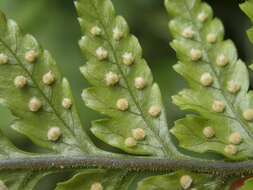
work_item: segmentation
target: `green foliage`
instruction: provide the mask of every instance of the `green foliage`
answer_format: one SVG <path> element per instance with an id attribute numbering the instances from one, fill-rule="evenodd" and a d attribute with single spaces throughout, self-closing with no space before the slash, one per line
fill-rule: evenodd
<path id="1" fill-rule="evenodd" d="M 179 171 L 168 174 L 159 176 L 155 176 L 149 177 L 139 182 L 137 190 L 150 190 L 148 189 L 157 190 L 165 189 L 174 190 L 181 190 L 182 188 L 181 184 L 179 179 L 180 179 L 185 176 L 190 176 L 192 181 L 187 189 L 192 188 L 200 189 L 205 190 L 215 190 L 220 186 L 218 178 L 211 175 L 205 175 L 197 174 L 186 171 Z"/>
<path id="2" fill-rule="evenodd" d="M 29 153 L 19 150 L 5 137 L 1 135 L 0 146 L 1 158 L 3 162 L 6 159 L 29 159 L 29 157 L 38 157 L 58 155 L 73 156 L 88 154 L 94 154 L 99 155 L 104 153 L 97 149 L 84 131 L 80 121 L 74 100 L 67 80 L 62 78 L 59 70 L 54 60 L 48 51 L 42 49 L 36 40 L 30 35 L 24 35 L 20 29 L 14 21 L 7 18 L 0 12 L 1 27 L 0 32 L 0 41 L 1 45 L 0 49 L 2 58 L 8 56 L 8 61 L 4 60 L 0 66 L 0 101 L 4 106 L 8 107 L 16 118 L 11 127 L 30 138 L 33 142 L 43 148 L 50 150 L 50 152 L 45 154 Z M 29 170 L 20 170 L 14 171 L 0 170 L 0 178 L 11 190 L 32 189 L 36 186 L 40 179 L 49 174 L 54 173 L 53 170 L 44 172 Z M 58 127 L 61 131 L 61 135 L 57 141 L 49 140 L 48 133 L 52 127 Z M 52 73 L 54 80 L 51 84 L 45 84 L 42 79 L 46 73 Z M 40 109 L 32 111 L 33 107 L 29 104 L 34 96 L 41 104 Z M 69 109 L 63 107 L 62 102 L 64 98 L 69 98 L 72 103 Z M 32 49 L 35 60 L 27 58 L 27 52 L 31 52 Z M 26 79 L 21 81 L 16 78 L 21 76 Z"/>
<path id="3" fill-rule="evenodd" d="M 79 44 L 87 62 L 80 70 L 93 87 L 83 90 L 82 97 L 86 106 L 104 115 L 105 119 L 93 121 L 91 131 L 98 139 L 111 146 L 117 148 L 119 153 L 106 152 L 96 147 L 84 130 L 79 115 L 68 81 L 64 78 L 50 53 L 42 48 L 33 36 L 23 34 L 17 24 L 0 13 L 0 103 L 8 108 L 15 118 L 11 126 L 16 131 L 25 135 L 40 147 L 48 150 L 42 153 L 32 153 L 19 150 L 4 136 L 0 134 L 0 190 L 35 190 L 43 178 L 50 175 L 69 172 L 74 176 L 66 181 L 57 184 L 56 190 L 111 190 L 116 189 L 129 190 L 137 185 L 137 190 L 159 190 L 164 189 L 173 190 L 190 189 L 217 190 L 228 189 L 232 179 L 223 184 L 223 175 L 229 175 L 224 172 L 208 171 L 202 159 L 180 153 L 172 139 L 169 128 L 159 86 L 155 83 L 150 69 L 142 56 L 142 50 L 136 37 L 130 34 L 128 25 L 123 17 L 117 16 L 110 0 L 76 0 L 75 4 L 83 34 Z M 198 0 L 166 0 L 165 4 L 171 18 L 170 29 L 174 39 L 171 45 L 176 51 L 179 63 L 173 68 L 186 79 L 190 87 L 173 97 L 173 102 L 184 110 L 189 110 L 199 114 L 199 116 L 191 114 L 175 122 L 172 132 L 178 139 L 181 147 L 196 152 L 203 153 L 209 151 L 219 153 L 232 160 L 252 158 L 253 128 L 252 92 L 248 92 L 249 85 L 248 72 L 243 62 L 238 59 L 236 49 L 230 40 L 223 41 L 224 29 L 220 20 L 213 17 L 210 6 Z M 168 171 L 160 165 L 159 159 L 171 166 Z M 189 162 L 189 158 L 192 162 L 192 167 L 183 168 L 183 161 Z M 247 181 L 242 189 L 251 189 L 251 179 Z M 224 162 L 219 162 L 215 168 L 223 167 Z M 201 174 L 198 169 L 207 171 Z M 167 173 L 161 175 L 160 170 Z M 237 165 L 238 169 L 243 166 Z M 131 157 L 132 161 L 127 160 Z"/>
<path id="4" fill-rule="evenodd" d="M 12 127 L 19 132 L 26 135 L 35 143 L 40 146 L 51 150 L 56 153 L 64 155 L 69 155 L 70 152 L 75 155 L 91 152 L 97 148 L 92 149 L 92 144 L 82 127 L 68 82 L 66 79 L 62 79 L 60 72 L 54 60 L 48 51 L 42 49 L 36 40 L 30 35 L 24 35 L 15 22 L 11 20 L 7 20 L 3 14 L 1 13 L 0 17 L 1 21 L 0 40 L 2 45 L 0 50 L 4 55 L 8 56 L 8 62 L 1 65 L 0 75 L 1 85 L 0 83 L 1 97 L 0 102 L 11 110 L 13 115 L 17 117 Z M 47 135 L 49 128 L 56 126 L 60 128 L 63 135 L 57 143 L 49 141 Z M 31 111 L 31 107 L 29 110 L 29 104 L 34 96 L 41 104 L 41 108 L 37 111 Z M 43 79 L 44 75 L 50 72 L 54 79 L 53 83 L 49 85 L 44 84 Z M 63 98 L 69 98 L 73 103 L 71 109 L 65 109 L 62 105 Z M 20 76 L 25 77 L 26 81 L 23 86 L 16 86 L 15 81 Z M 30 62 L 26 57 L 29 52 L 35 53 L 35 61 Z"/>
<path id="5" fill-rule="evenodd" d="M 118 189 L 125 190 L 129 189 L 129 188 L 133 181 L 138 175 L 139 174 L 129 173 L 126 171 L 112 170 L 94 169 L 92 170 L 86 170 L 77 174 L 71 179 L 65 182 L 61 183 L 58 184 L 56 190 L 66 190 L 70 189 L 77 190 L 83 189 L 81 190 L 89 190 L 93 184 L 94 184 L 98 183 L 102 185 L 104 189 L 112 190 L 116 188 Z"/>
<path id="6" fill-rule="evenodd" d="M 133 35 L 129 34 L 129 29 L 125 20 L 120 16 L 116 16 L 112 3 L 108 0 L 104 1 L 98 0 L 94 1 L 86 0 L 80 0 L 75 2 L 79 15 L 79 21 L 84 35 L 79 43 L 87 62 L 80 70 L 83 74 L 94 87 L 84 90 L 82 96 L 87 106 L 112 119 L 105 119 L 93 122 L 91 130 L 95 136 L 105 142 L 126 152 L 138 155 L 150 155 L 164 157 L 171 156 L 172 152 L 176 154 L 174 146 L 173 147 L 167 125 L 167 120 L 158 85 L 154 82 L 151 72 L 146 62 L 142 57 L 142 51 L 138 41 Z M 125 139 L 132 136 L 132 129 L 141 128 L 146 132 L 146 139 L 138 143 L 134 148 L 130 148 L 125 145 Z M 126 99 L 128 103 L 127 109 L 123 111 L 117 107 L 117 101 L 122 98 Z M 118 79 L 116 83 L 112 85 L 108 85 L 107 76 L 111 72 L 115 73 Z M 142 90 L 135 87 L 135 81 L 137 77 L 142 77 L 146 85 Z M 151 106 L 157 106 L 160 110 L 157 117 L 152 117 L 149 112 Z M 99 58 L 96 52 L 102 47 L 108 55 L 103 59 Z M 124 63 L 124 56 L 127 52 L 134 59 L 128 64 Z M 93 27 L 97 27 L 101 30 L 98 35 L 91 34 Z M 114 35 L 117 30 L 120 37 L 115 39 Z"/>
<path id="7" fill-rule="evenodd" d="M 74 156 L 86 154 L 104 155 L 104 152 L 98 150 L 92 143 L 83 130 L 69 85 L 66 79 L 62 79 L 60 72 L 55 62 L 49 52 L 43 50 L 35 39 L 29 35 L 24 35 L 14 21 L 8 20 L 1 14 L 2 27 L 1 34 L 1 51 L 4 58 L 8 57 L 8 61 L 4 61 L 1 65 L 1 103 L 10 109 L 13 115 L 17 118 L 12 125 L 14 129 L 30 138 L 34 143 L 43 148 L 51 150 L 49 154 L 44 155 L 55 155 Z M 164 108 L 161 102 L 161 97 L 158 86 L 153 83 L 153 78 L 147 65 L 141 57 L 141 50 L 136 38 L 129 35 L 126 30 L 122 37 L 126 39 L 115 45 L 115 54 L 119 57 L 126 52 L 132 52 L 134 57 L 134 64 L 132 67 L 132 72 L 126 71 L 130 69 L 114 65 L 118 68 L 117 72 L 121 72 L 120 81 L 121 89 L 117 89 L 127 98 L 131 99 L 133 106 L 129 103 L 130 107 L 128 111 L 124 113 L 117 110 L 113 112 L 105 113 L 109 116 L 115 116 L 115 122 L 121 123 L 123 127 L 127 128 L 127 131 L 122 130 L 121 135 L 132 134 L 131 129 L 135 129 L 135 122 L 139 123 L 140 128 L 145 125 L 145 132 L 148 137 L 136 148 L 126 148 L 124 141 L 116 132 L 112 133 L 110 137 L 114 135 L 117 142 L 118 147 L 120 143 L 123 148 L 129 152 L 137 154 L 154 155 L 162 157 L 171 156 L 175 149 L 170 140 Z M 97 177 L 101 174 L 101 180 L 108 176 L 109 186 L 114 187 L 116 183 L 121 188 L 126 188 L 137 175 L 126 171 L 113 171 L 111 175 L 106 170 L 102 171 L 88 171 L 77 174 L 73 179 L 68 182 L 60 184 L 57 188 L 61 189 L 73 183 L 83 181 L 84 176 L 88 177 L 90 184 L 83 184 L 89 189 L 92 184 L 91 176 L 91 172 Z M 15 172 L 19 177 L 20 181 L 11 182 L 8 175 L 5 176 L 5 171 L 1 172 L 3 175 L 1 179 L 9 189 L 33 189 L 42 178 L 52 172 L 43 172 L 24 170 Z M 113 69 L 109 66 L 113 63 L 108 63 L 108 68 L 96 66 L 96 62 L 89 67 L 91 61 L 97 61 L 93 58 L 86 66 L 82 67 L 82 71 L 92 84 L 97 85 L 96 80 L 92 76 L 86 76 L 88 69 L 90 74 L 97 75 L 98 79 L 104 73 L 101 83 L 105 85 L 104 89 L 108 90 L 108 96 L 112 89 L 107 88 L 104 79 L 106 71 Z M 6 144 L 11 155 L 12 159 L 17 157 L 22 159 L 30 157 L 43 156 L 39 154 L 35 154 L 25 153 L 15 148 L 7 139 L 3 138 L 1 142 L 6 153 Z M 61 132 L 59 139 L 53 140 L 48 138 L 48 133 L 52 127 L 58 127 Z M 134 79 L 139 76 L 143 77 L 146 81 L 144 90 L 139 90 L 134 85 Z M 95 103 L 99 100 L 92 98 L 90 91 L 102 90 L 98 88 L 93 88 L 85 91 L 83 96 L 90 96 L 89 104 L 100 105 Z M 150 115 L 149 110 L 151 106 L 156 106 L 160 109 L 155 117 Z M 93 122 L 97 125 L 92 128 L 97 130 L 97 134 L 101 133 L 98 126 L 106 122 L 112 122 L 109 120 Z M 62 106 L 64 98 L 68 98 L 71 102 L 70 107 L 66 107 Z M 119 25 L 128 30 L 123 18 L 117 17 L 120 22 Z M 110 105 L 108 104 L 101 107 L 106 110 L 111 110 Z M 49 74 L 49 83 L 44 81 L 45 74 Z M 106 6 L 112 6 L 108 0 Z M 133 121 L 132 126 L 125 125 Z M 91 43 L 97 38 L 90 38 Z M 101 73 L 95 72 L 95 69 L 99 69 Z M 111 14 L 108 10 L 104 14 Z M 31 103 L 34 97 L 36 97 L 35 101 Z M 32 54 L 27 59 L 28 53 Z M 85 2 L 81 2 L 82 8 Z M 104 10 L 104 6 L 99 9 Z M 109 139 L 106 135 L 104 139 Z M 76 188 L 80 189 L 79 184 Z M 5 152 L 4 156 L 8 156 Z M 104 21 L 98 20 L 96 22 Z"/>
<path id="8" fill-rule="evenodd" d="M 247 93 L 249 86 L 249 81 L 248 72 L 244 63 L 240 60 L 238 60 L 236 48 L 231 40 L 223 40 L 224 34 L 224 27 L 219 19 L 213 18 L 213 14 L 210 6 L 200 1 L 167 0 L 166 5 L 168 12 L 173 19 L 170 22 L 169 26 L 174 39 L 171 45 L 176 52 L 180 62 L 174 66 L 174 69 L 185 78 L 191 89 L 182 90 L 179 94 L 173 97 L 173 102 L 184 110 L 190 110 L 199 114 L 201 116 L 189 115 L 185 118 L 175 122 L 175 126 L 171 131 L 178 139 L 182 148 L 201 153 L 210 151 L 219 153 L 229 158 L 236 160 L 252 157 L 252 122 L 246 120 L 243 116 L 246 110 L 252 108 L 252 92 Z M 208 138 L 203 134 L 203 130 L 208 126 L 212 127 L 215 134 L 212 137 Z M 242 142 L 234 143 L 230 140 L 232 133 L 239 133 L 242 138 Z M 184 37 L 185 28 L 190 28 L 193 32 L 192 38 Z M 194 50 L 200 51 L 201 57 L 194 60 Z M 213 35 L 214 41 L 208 41 L 209 35 Z M 205 73 L 209 73 L 205 79 Z M 215 104 L 215 100 L 220 102 Z"/>

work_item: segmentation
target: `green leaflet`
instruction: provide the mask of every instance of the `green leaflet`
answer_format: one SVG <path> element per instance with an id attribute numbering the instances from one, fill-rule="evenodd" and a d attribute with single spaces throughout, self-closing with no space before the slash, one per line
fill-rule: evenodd
<path id="1" fill-rule="evenodd" d="M 244 2 L 245 3 L 240 4 L 240 8 L 244 11 L 246 15 L 250 18 L 251 22 L 253 22 L 253 2 L 252 0 L 248 0 Z M 253 27 L 247 31 L 248 36 L 252 43 L 253 43 Z"/>
<path id="2" fill-rule="evenodd" d="M 180 62 L 174 66 L 175 70 L 184 77 L 191 88 L 182 90 L 179 94 L 173 97 L 173 102 L 184 110 L 190 110 L 199 114 L 201 116 L 190 115 L 176 122 L 174 128 L 170 131 L 178 138 L 181 147 L 193 151 L 202 153 L 207 151 L 220 153 L 231 159 L 235 160 L 248 158 L 253 156 L 253 150 L 251 145 L 253 142 L 253 126 L 250 117 L 248 122 L 242 115 L 248 109 L 253 109 L 252 92 L 247 93 L 249 86 L 249 81 L 248 72 L 244 63 L 240 60 L 238 60 L 236 48 L 231 40 L 223 40 L 224 34 L 224 28 L 220 20 L 214 17 L 210 6 L 198 0 L 166 0 L 165 4 L 169 14 L 172 18 L 169 24 L 170 29 L 174 39 L 171 45 L 176 52 Z M 204 128 L 211 127 L 216 134 L 211 138 L 207 138 L 203 133 Z M 242 138 L 240 142 L 235 142 L 235 138 L 229 139 L 233 133 L 239 133 Z M 205 73 L 209 73 L 207 77 L 203 77 Z M 211 77 L 212 81 L 208 81 Z"/>
<path id="3" fill-rule="evenodd" d="M 138 185 L 137 190 L 174 190 L 191 189 L 197 188 L 195 189 L 208 190 L 215 190 L 219 189 L 220 185 L 221 182 L 217 179 L 219 178 L 210 175 L 191 173 L 193 172 L 182 171 L 179 171 L 168 174 L 159 176 L 154 176 L 144 179 L 138 183 Z M 183 183 L 180 181 L 186 181 L 181 178 L 184 176 L 189 176 L 192 181 L 191 183 L 187 180 L 185 180 L 189 183 Z M 184 189 L 182 185 L 182 184 L 185 184 Z"/>
<path id="4" fill-rule="evenodd" d="M 61 183 L 58 184 L 56 189 L 54 190 L 67 190 L 71 189 L 76 190 L 89 190 L 93 187 L 95 189 L 94 187 L 103 187 L 103 189 L 108 190 L 120 189 L 121 190 L 128 190 L 133 181 L 138 175 L 135 173 L 128 173 L 127 171 L 115 170 L 92 169 L 91 169 L 88 169 L 81 172 L 76 175 L 71 179 L 65 182 Z"/>
<path id="5" fill-rule="evenodd" d="M 0 12 L 0 51 L 4 56 L 8 55 L 8 63 L 0 65 L 0 103 L 8 107 L 17 118 L 15 122 L 13 122 L 12 127 L 19 132 L 24 134 L 34 141 L 33 142 L 42 147 L 49 149 L 58 154 L 65 155 L 80 155 L 86 153 L 95 153 L 96 149 L 84 131 L 81 124 L 70 88 L 68 81 L 62 78 L 61 74 L 54 60 L 48 51 L 42 49 L 36 40 L 30 35 L 24 35 L 14 21 L 6 19 L 4 15 Z M 59 127 L 62 134 L 59 140 L 55 142 L 49 141 L 47 136 L 48 130 L 52 127 Z M 30 111 L 29 103 L 34 96 L 40 101 L 42 106 L 37 112 Z M 53 84 L 48 85 L 44 84 L 43 78 L 46 73 L 51 73 L 54 78 Z M 68 110 L 61 105 L 64 98 L 69 98 L 72 102 L 72 107 Z M 13 84 L 17 76 L 25 77 L 27 82 L 17 88 L 18 83 Z M 35 56 L 35 60 L 31 62 L 32 56 Z M 27 57 L 30 51 L 30 61 Z"/>
<path id="6" fill-rule="evenodd" d="M 111 118 L 97 121 L 94 121 L 91 130 L 95 136 L 105 142 L 126 152 L 138 155 L 150 155 L 164 157 L 171 156 L 173 152 L 176 156 L 176 151 L 171 141 L 167 125 L 166 116 L 159 88 L 157 84 L 153 82 L 153 78 L 150 70 L 146 62 L 142 57 L 142 51 L 137 39 L 129 33 L 129 29 L 125 20 L 120 16 L 116 16 L 113 6 L 110 0 L 80 0 L 75 2 L 76 7 L 79 15 L 79 21 L 84 35 L 79 43 L 87 62 L 80 70 L 94 87 L 84 90 L 82 96 L 87 106 Z M 136 146 L 130 148 L 125 145 L 125 140 L 132 136 L 132 129 L 141 128 L 146 132 L 146 138 L 142 141 L 138 141 Z M 161 110 L 156 117 L 152 117 L 149 113 L 151 106 L 156 106 Z M 144 87 L 140 89 L 136 88 L 135 81 L 137 77 L 141 77 L 142 82 L 139 87 Z M 124 111 L 120 110 L 117 105 L 118 100 L 123 98 L 125 101 L 122 106 Z"/>

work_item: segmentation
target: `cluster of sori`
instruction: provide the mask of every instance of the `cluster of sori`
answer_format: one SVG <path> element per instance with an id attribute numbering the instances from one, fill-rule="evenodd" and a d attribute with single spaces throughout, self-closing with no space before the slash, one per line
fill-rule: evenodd
<path id="1" fill-rule="evenodd" d="M 42 108 L 42 104 L 40 99 L 36 97 L 31 97 L 28 103 L 28 109 L 32 112 L 36 113 L 37 112 Z M 62 135 L 61 130 L 59 127 L 53 126 L 54 127 L 49 127 L 47 135 L 49 141 L 57 141 L 60 137 Z M 24 75 L 20 75 L 15 77 L 14 82 L 14 87 L 18 89 L 22 89 L 29 86 L 28 77 L 22 76 Z M 38 53 L 34 50 L 30 50 L 25 53 L 24 57 L 27 62 L 31 64 L 36 64 L 36 60 L 38 56 Z M 43 75 L 42 80 L 43 84 L 48 86 L 52 85 L 55 81 L 55 79 L 54 74 L 50 71 Z M 69 98 L 63 98 L 62 103 L 62 107 L 66 109 L 71 109 L 72 105 L 72 100 Z M 0 56 L 0 65 L 4 65 L 9 63 L 9 59 L 7 54 L 1 53 Z"/>
<path id="2" fill-rule="evenodd" d="M 146 134 L 144 130 L 140 128 L 137 128 L 132 130 L 132 137 L 129 137 L 125 139 L 125 146 L 129 148 L 132 148 L 136 146 L 138 141 L 144 140 Z M 109 86 L 115 86 L 119 83 L 120 79 L 120 77 L 117 73 L 113 72 L 108 72 L 105 76 L 106 84 Z M 135 63 L 135 59 L 132 53 L 130 52 L 124 52 L 122 55 L 122 61 L 124 65 L 129 66 L 130 66 Z M 116 102 L 116 106 L 118 110 L 123 111 L 127 111 L 129 108 L 129 101 L 125 98 L 119 98 Z M 141 76 L 137 76 L 134 81 L 134 87 L 139 90 L 143 90 L 147 85 L 147 81 L 142 77 Z M 100 61 L 105 60 L 108 58 L 108 51 L 104 48 L 100 46 L 96 50 L 96 55 L 97 57 Z M 155 118 L 159 116 L 161 112 L 161 108 L 156 105 L 154 105 L 149 108 L 148 112 L 150 116 Z M 116 41 L 120 41 L 124 36 L 122 31 L 117 27 L 113 29 L 113 31 L 112 38 Z M 95 37 L 98 37 L 102 35 L 103 35 L 103 30 L 98 26 L 94 26 L 90 29 L 90 33 Z"/>
<path id="3" fill-rule="evenodd" d="M 238 151 L 237 147 L 234 145 L 239 145 L 242 141 L 243 140 L 241 134 L 237 132 L 235 132 L 230 135 L 228 140 L 231 144 L 226 145 L 224 149 L 225 152 L 233 155 L 237 153 Z M 213 85 L 214 79 L 210 72 L 204 72 L 201 76 L 199 81 L 202 86 L 209 87 Z M 239 82 L 232 80 L 227 83 L 227 87 L 226 87 L 228 92 L 235 95 L 240 91 L 241 87 L 239 83 Z M 211 105 L 213 112 L 218 113 L 223 113 L 226 108 L 226 106 L 224 102 L 220 100 L 214 100 L 212 106 Z M 192 61 L 198 61 L 202 59 L 203 55 L 203 51 L 199 48 L 192 48 L 189 54 Z M 229 61 L 228 57 L 223 54 L 221 54 L 216 57 L 216 63 L 217 67 L 225 67 L 228 63 L 229 65 Z M 194 39 L 195 33 L 195 32 L 191 26 L 185 28 L 182 33 L 182 36 L 187 39 Z M 208 126 L 203 129 L 203 135 L 207 138 L 212 138 L 215 136 L 215 132 L 212 126 Z M 248 121 L 252 121 L 253 119 L 253 109 L 246 109 L 243 113 L 242 115 L 244 119 Z M 216 43 L 217 39 L 217 35 L 213 33 L 210 33 L 206 35 L 206 42 L 212 44 Z M 200 12 L 197 17 L 198 21 L 204 23 L 208 17 L 206 13 L 204 12 Z"/>

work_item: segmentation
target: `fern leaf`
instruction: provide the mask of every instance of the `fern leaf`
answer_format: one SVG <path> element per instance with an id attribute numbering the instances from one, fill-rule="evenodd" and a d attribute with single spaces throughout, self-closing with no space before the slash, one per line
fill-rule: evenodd
<path id="1" fill-rule="evenodd" d="M 250 18 L 251 22 L 253 22 L 253 2 L 252 0 L 248 0 L 244 2 L 245 3 L 240 4 L 240 8 L 244 11 L 246 15 Z M 251 42 L 253 43 L 253 27 L 247 31 L 248 36 Z"/>
<path id="2" fill-rule="evenodd" d="M 248 72 L 244 63 L 238 59 L 236 48 L 231 40 L 223 40 L 224 34 L 224 28 L 220 20 L 213 17 L 212 9 L 209 5 L 198 0 L 166 0 L 165 3 L 169 14 L 172 18 L 169 25 L 172 34 L 174 39 L 171 45 L 176 52 L 180 62 L 174 66 L 175 70 L 184 77 L 191 88 L 183 90 L 177 95 L 173 97 L 173 103 L 177 105 L 184 110 L 190 110 L 199 114 L 201 116 L 190 115 L 176 122 L 174 128 L 170 131 L 178 138 L 181 147 L 193 151 L 202 153 L 207 151 L 220 153 L 229 158 L 234 159 L 245 159 L 253 156 L 253 150 L 251 145 L 253 141 L 252 109 L 252 92 L 247 93 L 249 86 L 249 81 Z"/>
<path id="3" fill-rule="evenodd" d="M 213 190 L 217 190 L 221 183 L 218 178 L 212 175 L 205 175 L 184 171 L 178 171 L 176 172 L 175 172 L 159 176 L 152 176 L 144 179 L 138 183 L 138 185 L 137 190 L 159 190 L 164 189 L 171 190 L 192 189 Z"/>
<path id="4" fill-rule="evenodd" d="M 72 179 L 58 184 L 56 190 L 66 190 L 70 189 L 77 190 L 103 189 L 110 190 L 115 189 L 128 190 L 135 186 L 137 180 L 138 181 L 136 190 L 159 190 L 163 189 L 170 190 L 193 189 L 214 190 L 228 190 L 231 184 L 235 179 L 233 176 L 230 180 L 226 180 L 226 184 L 224 184 L 224 180 L 222 177 L 216 176 L 212 174 L 202 174 L 181 170 L 162 175 L 158 175 L 154 173 L 150 175 L 144 172 L 133 172 L 118 170 L 91 169 L 90 169 L 88 169 L 75 175 Z"/>
<path id="5" fill-rule="evenodd" d="M 116 16 L 114 8 L 110 0 L 80 0 L 75 2 L 76 7 L 79 14 L 79 20 L 84 35 L 79 43 L 87 62 L 80 70 L 94 87 L 84 90 L 82 96 L 87 106 L 111 118 L 93 122 L 91 130 L 95 136 L 105 142 L 126 152 L 139 155 L 150 155 L 164 157 L 177 153 L 171 141 L 167 125 L 166 114 L 164 108 L 160 91 L 158 86 L 154 81 L 150 70 L 146 62 L 142 57 L 142 51 L 139 42 L 133 35 L 129 34 L 129 29 L 125 20 L 120 16 Z M 146 135 L 137 142 L 133 138 L 133 131 L 137 128 L 143 130 Z"/>
<path id="6" fill-rule="evenodd" d="M 30 35 L 24 35 L 20 29 L 14 21 L 6 19 L 6 17 L 0 12 L 0 21 L 1 25 L 0 32 L 0 85 L 0 103 L 8 107 L 17 118 L 15 122 L 13 122 L 12 127 L 19 132 L 29 137 L 33 142 L 42 147 L 49 149 L 58 154 L 67 155 L 71 154 L 78 155 L 89 153 L 93 153 L 97 150 L 84 131 L 82 127 L 68 81 L 62 78 L 61 74 L 54 60 L 48 51 L 42 49 L 36 40 Z M 51 131 L 52 138 L 49 130 L 53 128 L 58 130 L 58 139 L 55 139 L 55 131 Z"/>
<path id="7" fill-rule="evenodd" d="M 66 190 L 70 189 L 77 190 L 104 189 L 113 189 L 128 190 L 133 181 L 138 175 L 135 173 L 128 173 L 128 171 L 113 170 L 93 169 L 89 169 L 82 172 L 81 172 L 76 175 L 71 179 L 65 182 L 61 183 L 58 184 L 56 189 L 54 190 Z"/>

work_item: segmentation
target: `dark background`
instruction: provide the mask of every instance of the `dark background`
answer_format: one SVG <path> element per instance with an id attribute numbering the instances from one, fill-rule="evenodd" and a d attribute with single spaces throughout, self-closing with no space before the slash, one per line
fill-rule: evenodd
<path id="1" fill-rule="evenodd" d="M 44 48 L 49 50 L 53 54 L 63 73 L 70 81 L 73 91 L 77 101 L 82 121 L 87 130 L 90 126 L 90 121 L 102 117 L 84 106 L 80 96 L 82 89 L 89 87 L 89 85 L 83 76 L 79 73 L 79 67 L 85 63 L 78 46 L 77 43 L 81 36 L 79 25 L 76 18 L 77 17 L 72 0 L 0 0 L 0 8 L 8 17 L 17 21 L 22 27 L 25 33 L 29 33 L 35 36 L 40 42 Z M 168 16 L 161 0 L 112 0 L 114 4 L 118 14 L 123 15 L 129 23 L 132 33 L 137 36 L 143 48 L 143 54 L 153 71 L 155 79 L 160 85 L 163 95 L 164 103 L 166 104 L 169 122 L 169 127 L 172 127 L 175 120 L 183 117 L 184 113 L 171 103 L 171 96 L 175 94 L 181 89 L 186 86 L 182 78 L 173 71 L 172 65 L 176 63 L 175 54 L 169 46 L 170 36 L 168 28 Z M 245 31 L 250 25 L 248 18 L 241 12 L 238 6 L 239 1 L 233 0 L 208 0 L 207 2 L 211 4 L 217 17 L 221 18 L 224 23 L 226 30 L 226 38 L 232 38 L 237 46 L 240 57 L 249 64 L 253 58 L 252 47 L 246 35 Z M 6 136 L 8 136 L 16 146 L 25 150 L 34 151 L 39 151 L 28 139 L 9 128 L 9 126 L 13 118 L 7 110 L 0 106 L 0 128 Z M 52 185 L 49 183 L 43 183 L 42 189 L 51 189 Z M 104 146 L 101 142 L 96 141 L 97 146 Z"/>

